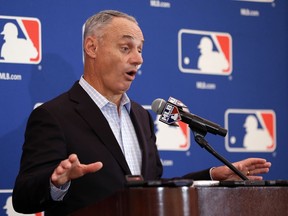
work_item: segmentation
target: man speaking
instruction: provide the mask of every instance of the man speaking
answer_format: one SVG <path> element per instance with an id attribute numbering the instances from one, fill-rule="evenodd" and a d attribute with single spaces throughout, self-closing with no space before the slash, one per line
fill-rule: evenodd
<path id="1" fill-rule="evenodd" d="M 85 53 L 84 70 L 83 75 L 68 91 L 35 109 L 31 114 L 28 121 L 26 130 L 20 169 L 13 192 L 13 204 L 16 211 L 26 213 L 45 211 L 45 216 L 66 215 L 78 209 L 103 199 L 124 188 L 126 183 L 125 175 L 142 175 L 145 180 L 160 180 L 162 173 L 162 165 L 157 151 L 154 124 L 148 112 L 138 104 L 130 100 L 126 93 L 135 78 L 138 67 L 143 63 L 142 54 L 144 39 L 142 32 L 135 18 L 121 12 L 108 10 L 102 11 L 88 19 L 85 24 L 83 47 Z M 235 166 L 245 174 L 249 173 L 251 179 L 262 179 L 257 174 L 268 172 L 271 164 L 264 159 L 252 158 L 235 163 Z M 228 167 L 223 166 L 187 174 L 182 178 L 199 179 L 236 179 L 238 178 Z"/>

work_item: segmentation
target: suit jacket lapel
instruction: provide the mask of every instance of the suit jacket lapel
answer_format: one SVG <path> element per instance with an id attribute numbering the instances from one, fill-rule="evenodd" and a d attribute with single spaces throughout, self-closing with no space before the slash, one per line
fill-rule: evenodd
<path id="1" fill-rule="evenodd" d="M 78 103 L 75 109 L 84 120 L 88 123 L 105 146 L 111 152 L 122 168 L 125 174 L 131 174 L 130 170 L 121 149 L 106 119 L 99 108 L 77 82 L 70 91 L 70 96 L 71 100 L 73 100 Z"/>

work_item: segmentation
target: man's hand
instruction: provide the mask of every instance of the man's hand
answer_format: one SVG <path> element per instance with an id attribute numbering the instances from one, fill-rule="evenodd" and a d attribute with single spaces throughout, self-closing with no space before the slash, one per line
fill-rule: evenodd
<path id="1" fill-rule="evenodd" d="M 234 166 L 241 172 L 251 180 L 261 180 L 264 178 L 261 176 L 258 175 L 260 174 L 264 174 L 269 172 L 269 168 L 271 167 L 271 163 L 266 161 L 265 159 L 259 158 L 249 158 L 244 160 L 233 163 Z M 226 166 L 215 167 L 211 172 L 212 178 L 215 180 L 240 180 L 242 179 L 231 170 L 231 169 Z"/>
<path id="2" fill-rule="evenodd" d="M 68 158 L 68 159 L 61 161 L 61 163 L 55 169 L 51 177 L 51 181 L 54 186 L 59 187 L 70 181 L 70 180 L 78 178 L 88 173 L 96 172 L 97 171 L 101 169 L 103 165 L 101 162 L 97 162 L 85 165 L 86 164 L 81 164 L 76 154 L 71 154 Z"/>

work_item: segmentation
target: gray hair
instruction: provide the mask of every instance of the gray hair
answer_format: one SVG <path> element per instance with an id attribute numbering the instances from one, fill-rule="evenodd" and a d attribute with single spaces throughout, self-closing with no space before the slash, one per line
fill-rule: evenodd
<path id="1" fill-rule="evenodd" d="M 138 23 L 135 18 L 125 13 L 119 11 L 113 10 L 104 10 L 94 15 L 87 19 L 86 23 L 85 21 L 84 36 L 83 34 L 84 41 L 87 36 L 95 35 L 101 38 L 102 35 L 103 37 L 103 28 L 109 24 L 112 20 L 113 18 L 117 17 L 124 18 L 133 22 L 137 24 L 138 26 Z"/>

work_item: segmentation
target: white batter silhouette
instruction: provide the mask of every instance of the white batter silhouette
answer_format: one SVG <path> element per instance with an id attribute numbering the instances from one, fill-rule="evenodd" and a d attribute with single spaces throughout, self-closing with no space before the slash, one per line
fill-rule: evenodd
<path id="1" fill-rule="evenodd" d="M 202 71 L 204 72 L 217 73 L 223 72 L 224 70 L 228 69 L 229 65 L 228 62 L 225 57 L 221 52 L 213 51 L 213 44 L 210 38 L 208 37 L 202 37 L 200 41 L 200 43 L 198 47 L 200 50 L 201 55 L 200 56 L 198 60 L 198 68 Z"/>
<path id="2" fill-rule="evenodd" d="M 273 142 L 272 138 L 267 130 L 259 128 L 258 127 L 258 123 L 257 119 L 254 115 L 250 115 L 246 118 L 244 126 L 246 129 L 246 133 L 244 137 L 243 143 L 244 147 L 248 150 L 265 150 L 274 143 L 271 142 Z"/>
<path id="3" fill-rule="evenodd" d="M 157 128 L 156 136 L 157 138 L 157 146 L 159 150 L 181 150 L 181 146 L 185 145 L 187 143 L 187 139 L 180 127 L 174 126 L 170 126 L 159 121 L 160 116 L 161 115 L 157 116 L 156 121 L 154 122 Z"/>
<path id="4" fill-rule="evenodd" d="M 10 62 L 14 62 L 25 63 L 29 62 L 31 58 L 36 58 L 38 54 L 38 53 L 31 40 L 30 40 L 26 35 L 27 39 L 22 38 L 18 38 L 18 30 L 15 24 L 9 22 L 7 23 L 6 23 L 2 32 L 1 31 L 1 35 L 5 35 L 4 36 L 5 43 L 2 45 L 1 52 L 1 56 L 5 61 Z"/>

